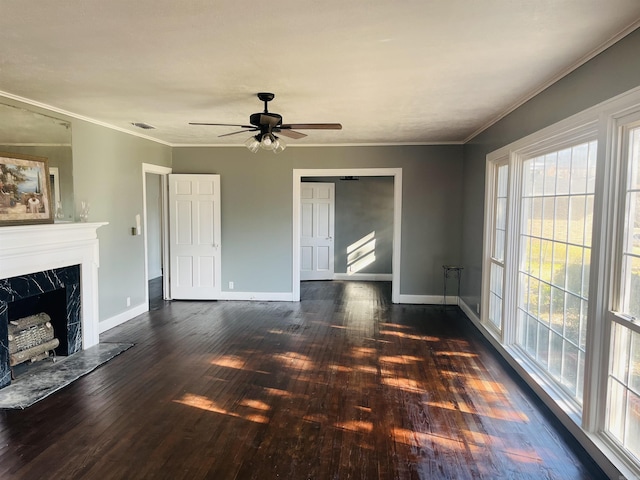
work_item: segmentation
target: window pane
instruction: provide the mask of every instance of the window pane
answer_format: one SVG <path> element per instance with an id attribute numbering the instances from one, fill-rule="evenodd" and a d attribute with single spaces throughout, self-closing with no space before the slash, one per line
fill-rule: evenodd
<path id="1" fill-rule="evenodd" d="M 630 136 L 630 146 L 629 150 L 630 162 L 630 189 L 640 190 L 640 128 L 631 129 Z"/>
<path id="2" fill-rule="evenodd" d="M 529 276 L 525 274 L 521 273 L 519 276 L 520 278 L 518 287 L 519 291 L 518 304 L 523 306 L 523 310 L 527 310 L 528 301 L 529 297 Z"/>
<path id="3" fill-rule="evenodd" d="M 548 195 L 551 196 L 555 195 L 556 181 L 557 155 L 556 151 L 545 156 L 545 160 L 544 172 L 546 173 L 544 185 L 544 195 Z"/>
<path id="4" fill-rule="evenodd" d="M 581 305 L 580 328 L 580 348 L 585 351 L 586 345 L 587 325 L 587 321 L 588 303 L 586 300 L 581 300 Z"/>
<path id="5" fill-rule="evenodd" d="M 629 197 L 629 212 L 628 216 L 629 220 L 629 227 L 632 227 L 629 240 L 631 244 L 631 251 L 637 254 L 640 253 L 640 192 L 630 192 Z"/>
<path id="6" fill-rule="evenodd" d="M 629 375 L 629 387 L 635 390 L 635 392 L 640 393 L 640 335 L 634 332 L 631 336 L 631 350 L 630 354 Z"/>
<path id="7" fill-rule="evenodd" d="M 495 165 L 492 197 L 493 207 L 493 222 L 490 227 L 492 232 L 490 258 L 489 263 L 486 267 L 490 269 L 488 303 L 488 315 L 482 320 L 500 330 L 502 325 L 504 262 L 506 245 L 508 185 L 508 163 Z"/>
<path id="8" fill-rule="evenodd" d="M 640 450 L 640 397 L 636 394 L 628 390 L 627 395 L 627 405 L 624 446 L 637 455 Z"/>
<path id="9" fill-rule="evenodd" d="M 609 390 L 609 402 L 610 408 L 608 412 L 608 432 L 617 440 L 622 444 L 624 440 L 624 429 L 626 405 L 626 388 L 622 385 L 615 381 L 610 381 Z"/>
<path id="10" fill-rule="evenodd" d="M 538 343 L 537 347 L 536 358 L 540 364 L 546 367 L 548 366 L 549 354 L 549 338 L 550 332 L 547 326 L 540 324 L 538 326 Z"/>
<path id="11" fill-rule="evenodd" d="M 556 333 L 552 332 L 551 335 L 550 347 L 549 366 L 549 370 L 555 377 L 559 377 L 561 373 L 562 367 L 562 362 L 563 350 L 562 352 L 563 342 L 562 337 Z"/>
<path id="12" fill-rule="evenodd" d="M 570 181 L 572 194 L 578 194 L 586 192 L 587 182 L 588 156 L 588 152 L 589 148 L 588 144 L 582 144 L 572 148 L 571 169 L 571 179 Z"/>
<path id="13" fill-rule="evenodd" d="M 546 240 L 541 240 L 541 260 L 540 277 L 544 282 L 551 283 L 552 277 L 552 272 L 554 264 L 553 259 L 553 252 L 554 242 Z"/>
<path id="14" fill-rule="evenodd" d="M 508 165 L 505 164 L 498 167 L 498 187 L 497 196 L 505 198 L 507 197 L 508 177 Z"/>
<path id="15" fill-rule="evenodd" d="M 571 343 L 564 341 L 564 348 L 563 357 L 564 361 L 562 373 L 562 382 L 567 389 L 573 394 L 575 395 L 577 388 L 577 375 L 579 367 L 579 351 L 577 347 Z"/>
<path id="16" fill-rule="evenodd" d="M 628 178 L 624 211 L 625 215 L 624 225 L 625 229 L 625 235 L 621 263 L 620 281 L 621 287 L 619 308 L 623 313 L 635 318 L 640 318 L 640 127 L 630 130 L 627 162 Z"/>
<path id="17" fill-rule="evenodd" d="M 554 229 L 555 207 L 555 197 L 548 197 L 543 199 L 543 205 L 542 236 L 543 238 L 552 239 L 554 238 Z"/>
<path id="18" fill-rule="evenodd" d="M 556 287 L 552 287 L 551 292 L 551 320 L 550 324 L 552 329 L 561 334 L 562 334 L 564 325 L 565 305 L 565 291 Z"/>
<path id="19" fill-rule="evenodd" d="M 578 363 L 577 382 L 576 397 L 581 398 L 583 397 L 584 379 L 584 365 L 585 363 L 583 349 L 578 350 L 579 358 Z"/>
<path id="20" fill-rule="evenodd" d="M 640 380 L 640 334 L 634 332 L 622 324 L 614 323 L 612 330 L 610 369 L 608 389 L 608 401 L 606 411 L 606 428 L 609 434 L 624 448 L 636 457 L 640 459 L 640 398 L 639 394 Z"/>
<path id="21" fill-rule="evenodd" d="M 631 332 L 629 329 L 614 323 L 612 335 L 612 350 L 611 375 L 626 385 L 627 381 L 628 364 Z"/>
<path id="22" fill-rule="evenodd" d="M 581 295 L 583 275 L 582 276 L 583 249 L 577 246 L 568 246 L 567 269 L 566 287 L 568 291 L 577 295 Z"/>
<path id="23" fill-rule="evenodd" d="M 538 157 L 527 162 L 530 163 L 529 167 L 532 171 L 532 177 L 533 181 L 532 192 L 531 194 L 534 196 L 542 196 L 544 189 L 544 157 Z"/>
<path id="24" fill-rule="evenodd" d="M 543 215 L 543 197 L 534 197 L 532 201 L 532 205 L 531 218 L 529 219 L 530 225 L 530 235 L 537 237 L 541 237 L 542 233 Z"/>
<path id="25" fill-rule="evenodd" d="M 523 234 L 531 234 L 531 224 L 529 223 L 525 224 L 525 222 L 529 222 L 532 215 L 532 198 L 524 197 L 521 204 L 522 218 L 523 225 L 522 230 Z"/>
<path id="26" fill-rule="evenodd" d="M 528 314 L 517 316 L 519 323 L 518 332 L 527 331 L 517 338 L 525 352 L 561 386 L 581 404 L 582 400 L 583 377 L 586 341 L 591 237 L 593 220 L 593 201 L 595 185 L 595 156 L 597 145 L 596 141 L 584 143 L 523 161 L 522 181 L 528 185 L 523 188 L 520 239 L 520 291 L 518 309 Z"/>
<path id="27" fill-rule="evenodd" d="M 502 261 L 504 258 L 505 232 L 502 230 L 496 230 L 495 235 L 495 245 L 493 255 L 494 259 Z"/>
<path id="28" fill-rule="evenodd" d="M 504 230 L 506 227 L 506 198 L 502 198 L 498 197 L 496 205 L 497 209 L 496 210 L 496 224 L 498 229 Z"/>
<path id="29" fill-rule="evenodd" d="M 570 198 L 570 207 L 569 230 L 569 243 L 580 245 L 583 244 L 585 224 L 585 196 L 575 196 Z"/>
<path id="30" fill-rule="evenodd" d="M 579 344 L 580 321 L 581 303 L 580 298 L 570 294 L 566 294 L 566 310 L 565 321 L 564 336 L 575 344 Z"/>
<path id="31" fill-rule="evenodd" d="M 592 141 L 589 145 L 588 161 L 587 184 L 587 191 L 595 191 L 596 164 L 597 156 L 597 143 Z"/>
<path id="32" fill-rule="evenodd" d="M 585 217 L 585 233 L 584 244 L 587 246 L 591 246 L 591 242 L 593 223 L 593 218 L 594 200 L 593 196 L 587 196 L 586 200 Z"/>
<path id="33" fill-rule="evenodd" d="M 640 257 L 626 255 L 624 256 L 623 273 L 623 302 L 622 311 L 628 315 L 635 318 L 640 318 Z"/>
<path id="34" fill-rule="evenodd" d="M 554 232 L 553 238 L 557 241 L 566 242 L 568 238 L 569 200 L 569 196 L 565 196 L 561 197 L 556 197 L 555 211 Z"/>
<path id="35" fill-rule="evenodd" d="M 531 356 L 535 357 L 535 354 L 537 345 L 537 322 L 534 317 L 528 315 L 527 320 L 527 327 L 526 347 L 527 351 Z"/>
<path id="36" fill-rule="evenodd" d="M 491 264 L 490 283 L 490 297 L 489 320 L 493 325 L 500 329 L 502 325 L 502 312 L 503 282 L 504 268 L 497 264 L 493 263 Z"/>
<path id="37" fill-rule="evenodd" d="M 554 243 L 553 266 L 552 284 L 564 288 L 566 284 L 567 245 L 564 243 L 556 242 Z"/>
<path id="38" fill-rule="evenodd" d="M 583 298 L 588 298 L 588 292 L 589 278 L 591 253 L 591 249 L 584 249 L 583 252 L 582 280 L 582 290 L 581 294 Z"/>
<path id="39" fill-rule="evenodd" d="M 569 194 L 570 190 L 571 168 L 571 149 L 565 149 L 558 152 L 557 170 L 556 189 L 556 195 L 565 195 Z"/>

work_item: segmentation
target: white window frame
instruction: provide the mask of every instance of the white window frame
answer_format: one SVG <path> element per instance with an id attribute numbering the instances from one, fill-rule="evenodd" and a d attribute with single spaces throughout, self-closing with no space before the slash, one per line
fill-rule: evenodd
<path id="1" fill-rule="evenodd" d="M 627 478 L 640 478 L 640 463 L 622 450 L 605 432 L 607 390 L 612 324 L 624 322 L 640 334 L 640 321 L 631 321 L 612 310 L 612 299 L 619 298 L 619 251 L 622 239 L 616 228 L 620 228 L 624 213 L 619 211 L 622 202 L 620 152 L 623 128 L 629 121 L 640 117 L 640 86 L 514 142 L 487 155 L 486 170 L 482 289 L 480 322 L 476 323 L 480 330 L 583 446 L 609 475 L 622 475 Z M 518 155 L 529 153 L 588 131 L 595 132 L 598 144 L 591 249 L 590 279 L 588 301 L 588 321 L 583 394 L 582 415 L 567 399 L 568 395 L 558 389 L 542 387 L 546 379 L 514 348 L 515 332 L 515 319 L 509 318 L 514 306 L 508 303 L 517 302 L 516 278 L 506 278 L 503 293 L 503 330 L 501 334 L 491 327 L 487 317 L 488 303 L 489 259 L 492 252 L 492 233 L 494 214 L 488 196 L 495 194 L 492 185 L 496 163 L 505 158 L 509 159 L 509 192 L 506 242 L 513 242 L 520 230 L 519 219 L 512 204 L 521 197 L 513 178 L 520 178 Z M 514 272 L 518 258 L 506 253 L 505 258 L 505 272 Z M 508 251 L 517 252 L 519 248 L 507 247 Z"/>
<path id="2" fill-rule="evenodd" d="M 511 224 L 509 214 L 510 210 L 512 166 L 508 155 L 494 156 L 487 159 L 487 163 L 485 183 L 486 192 L 490 193 L 485 196 L 485 210 L 483 267 L 483 274 L 481 299 L 481 321 L 496 339 L 502 341 L 504 337 L 505 325 L 505 303 L 507 283 L 506 276 L 509 251 L 507 247 Z M 497 188 L 497 174 L 499 167 L 504 165 L 508 166 L 506 220 L 505 243 L 505 251 L 502 264 L 503 274 L 502 328 L 498 329 L 489 319 L 489 310 L 491 290 L 490 286 L 491 276 L 491 264 L 500 264 L 494 259 L 493 254 L 495 239 L 496 206 Z"/>
<path id="3" fill-rule="evenodd" d="M 628 147 L 628 134 L 631 129 L 640 126 L 640 103 L 635 109 L 632 107 L 612 115 L 609 120 L 609 133 L 610 145 L 607 157 L 610 163 L 608 180 L 610 213 L 606 230 L 611 233 L 608 239 L 609 244 L 608 255 L 604 261 L 607 273 L 606 278 L 608 286 L 602 309 L 607 342 L 603 346 L 600 385 L 601 396 L 595 399 L 596 406 L 593 413 L 593 422 L 606 445 L 627 463 L 637 465 L 637 461 L 607 433 L 608 381 L 610 370 L 612 333 L 614 324 L 619 324 L 633 332 L 640 334 L 640 319 L 630 317 L 621 312 L 619 303 L 621 300 L 623 260 L 622 256 L 625 238 L 624 234 L 626 222 L 626 200 L 628 172 L 628 160 L 624 149 Z"/>
<path id="4" fill-rule="evenodd" d="M 543 369 L 527 356 L 516 343 L 516 318 L 518 298 L 518 264 L 519 260 L 521 211 L 520 207 L 522 166 L 524 160 L 580 143 L 598 139 L 597 129 L 598 118 L 592 115 L 578 118 L 564 126 L 544 130 L 487 156 L 485 208 L 485 230 L 483 274 L 482 314 L 481 321 L 494 338 L 498 339 L 508 352 L 547 395 L 563 409 L 576 423 L 580 423 L 584 406 L 584 397 L 582 407 Z M 494 224 L 493 197 L 495 178 L 495 171 L 507 158 L 509 167 L 509 179 L 507 209 L 507 230 L 505 244 L 505 282 L 503 290 L 503 330 L 501 335 L 492 327 L 488 317 L 488 308 L 490 267 Z M 585 356 L 585 370 L 590 363 L 588 347 Z"/>

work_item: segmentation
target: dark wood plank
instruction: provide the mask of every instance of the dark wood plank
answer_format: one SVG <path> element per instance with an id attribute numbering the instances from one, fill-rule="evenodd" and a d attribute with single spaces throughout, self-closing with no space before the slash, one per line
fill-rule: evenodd
<path id="1" fill-rule="evenodd" d="M 457 309 L 432 306 L 391 305 L 389 283 L 343 282 L 304 282 L 301 302 L 154 302 L 155 309 L 101 336 L 101 342 L 133 342 L 137 345 L 77 382 L 24 411 L 0 411 L 0 478 L 148 479 L 385 479 L 572 479 L 605 478 L 598 468 L 502 362 Z"/>

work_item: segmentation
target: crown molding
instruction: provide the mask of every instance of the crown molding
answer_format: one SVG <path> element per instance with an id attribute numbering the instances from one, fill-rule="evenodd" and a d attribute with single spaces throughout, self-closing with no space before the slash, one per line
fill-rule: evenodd
<path id="1" fill-rule="evenodd" d="M 47 104 L 16 95 L 5 91 L 0 91 L 0 96 L 29 105 L 63 115 L 72 118 L 90 123 L 124 133 L 168 146 L 172 145 L 168 142 L 136 132 L 133 132 L 117 126 L 75 113 Z"/>

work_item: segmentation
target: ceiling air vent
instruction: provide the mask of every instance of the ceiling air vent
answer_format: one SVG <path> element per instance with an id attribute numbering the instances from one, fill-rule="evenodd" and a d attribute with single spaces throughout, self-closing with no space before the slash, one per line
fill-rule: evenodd
<path id="1" fill-rule="evenodd" d="M 136 127 L 147 130 L 152 129 L 154 129 L 157 128 L 149 124 L 142 122 L 132 122 L 131 124 Z"/>

